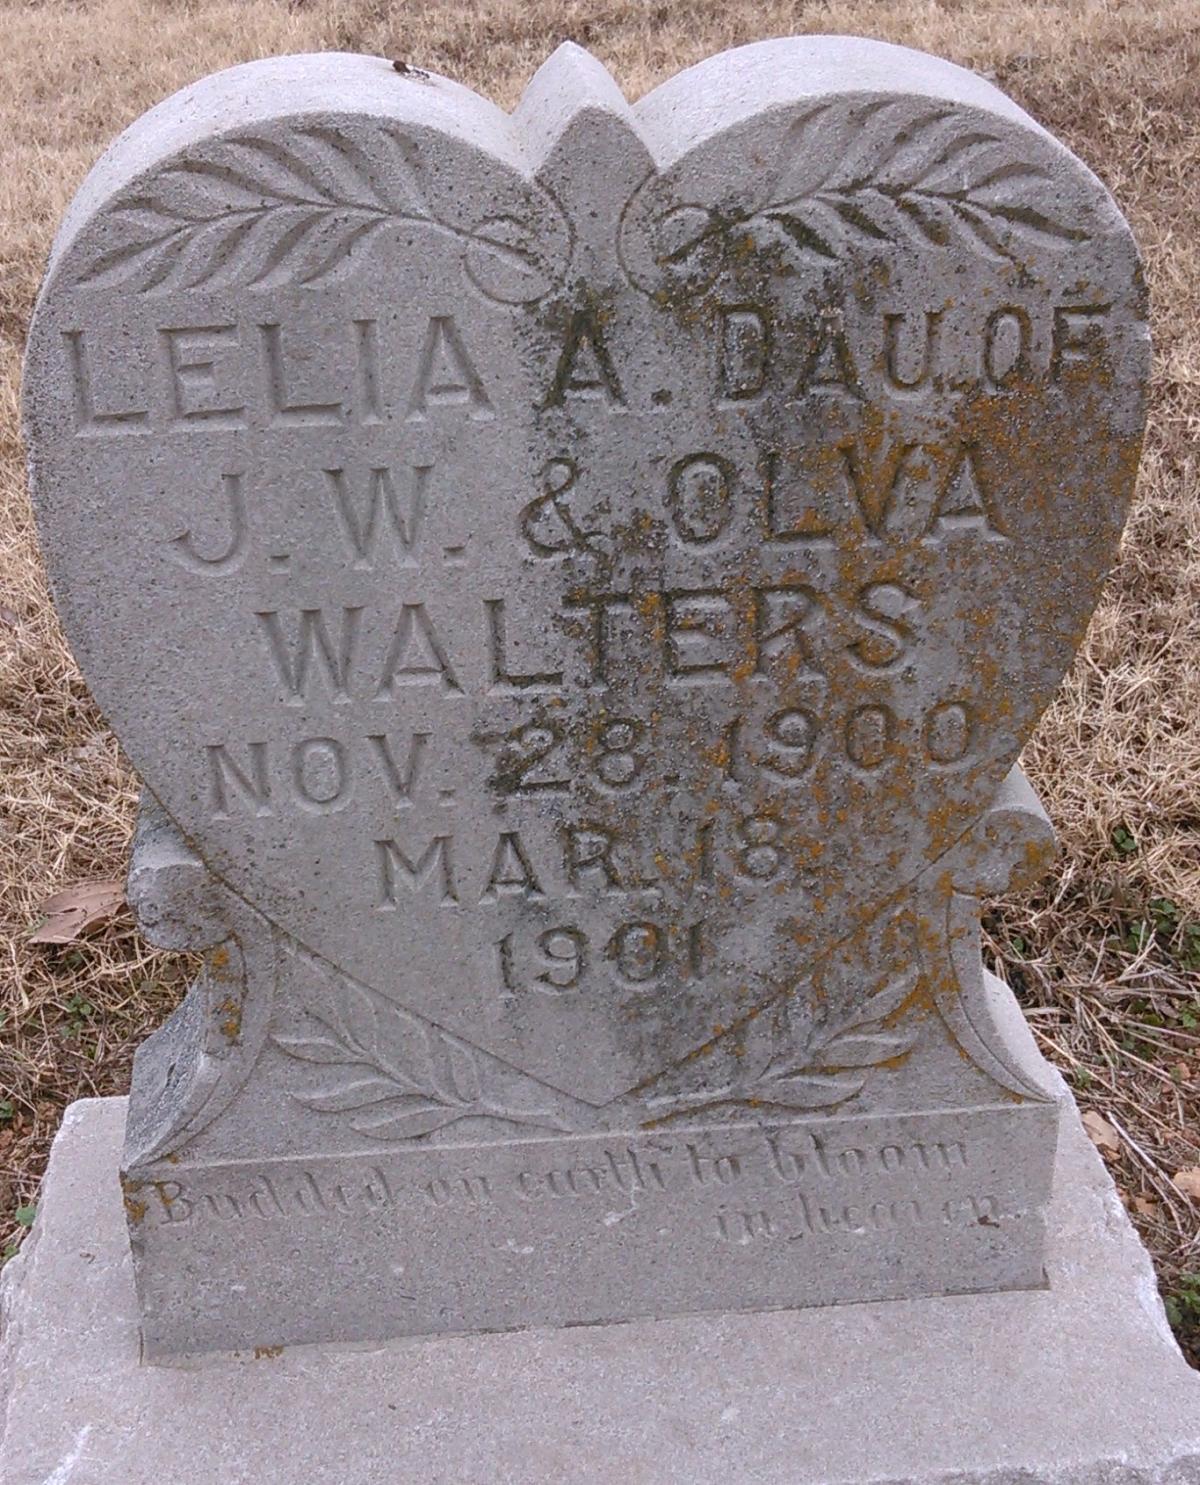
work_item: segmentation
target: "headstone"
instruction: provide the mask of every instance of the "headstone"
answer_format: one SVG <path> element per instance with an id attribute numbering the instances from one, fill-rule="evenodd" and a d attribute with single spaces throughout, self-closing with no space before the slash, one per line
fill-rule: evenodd
<path id="1" fill-rule="evenodd" d="M 1052 835 L 1015 762 L 1073 656 L 1116 550 L 1137 467 L 1148 359 L 1145 295 L 1130 230 L 1096 177 L 994 87 L 945 61 L 865 41 L 816 38 L 726 53 L 628 105 L 598 62 L 568 46 L 544 66 L 512 117 L 450 81 L 359 55 L 276 58 L 212 76 L 157 107 L 118 140 L 81 188 L 56 241 L 30 338 L 25 401 L 35 500 L 58 605 L 85 676 L 146 786 L 129 894 L 150 941 L 205 951 L 206 965 L 179 1012 L 138 1054 L 126 1132 L 123 1183 L 147 1355 L 1040 1287 L 1060 1101 L 1008 991 L 981 966 L 978 898 L 1045 866 Z"/>

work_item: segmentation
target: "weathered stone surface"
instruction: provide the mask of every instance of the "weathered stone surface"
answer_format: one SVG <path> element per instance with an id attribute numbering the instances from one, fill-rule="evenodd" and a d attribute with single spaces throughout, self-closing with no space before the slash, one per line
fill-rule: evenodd
<path id="1" fill-rule="evenodd" d="M 1075 650 L 1119 538 L 1137 461 L 1147 363 L 1144 295 L 1129 229 L 1095 177 L 993 87 L 945 62 L 866 41 L 812 38 L 753 46 L 693 68 L 630 108 L 594 59 L 568 46 L 540 71 L 512 118 L 454 84 L 348 55 L 276 59 L 211 77 L 151 111 L 96 166 L 60 231 L 31 333 L 25 402 L 36 502 L 60 609 L 87 677 L 148 787 L 130 889 L 147 935 L 208 952 L 185 1009 L 138 1057 L 124 1177 L 149 1352 L 1037 1285 L 1057 1113 L 1009 996 L 982 974 L 976 898 L 1045 863 L 1051 833 L 1013 764 Z"/>
<path id="2" fill-rule="evenodd" d="M 1150 1264 L 1067 1097 L 1046 1244 L 1048 1287 L 1033 1291 L 742 1315 L 705 1315 L 622 1325 L 396 1341 L 377 1348 L 323 1346 L 163 1365 L 138 1364 L 138 1309 L 116 1182 L 123 1118 L 121 1101 L 89 1101 L 67 1112 L 31 1239 L 0 1279 L 0 1480 L 12 1485 L 145 1485 L 184 1477 L 190 1485 L 390 1485 L 400 1479 L 443 1485 L 527 1485 L 531 1482 L 800 1485 L 1193 1485 L 1200 1480 L 1200 1379 L 1183 1363 L 1166 1327 Z"/>

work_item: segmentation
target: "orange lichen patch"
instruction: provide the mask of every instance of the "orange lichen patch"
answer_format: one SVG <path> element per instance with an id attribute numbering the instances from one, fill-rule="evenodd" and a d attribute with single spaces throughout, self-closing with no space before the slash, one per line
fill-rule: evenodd
<path id="1" fill-rule="evenodd" d="M 220 1024 L 221 1031 L 230 1042 L 236 1041 L 241 1034 L 243 1009 L 240 1002 L 231 997 L 227 997 L 217 1006 L 217 1012 L 225 1017 Z"/>
<path id="2" fill-rule="evenodd" d="M 721 773 L 727 772 L 731 761 L 732 753 L 728 731 L 721 731 L 712 743 L 699 749 L 699 756 Z M 711 801 L 712 808 L 710 812 L 715 813 L 720 811 L 720 801 Z"/>
<path id="3" fill-rule="evenodd" d="M 175 1183 L 170 1182 L 152 1181 L 149 1183 L 153 1188 L 157 1197 L 165 1211 L 169 1211 L 177 1196 L 167 1188 Z"/>
<path id="4" fill-rule="evenodd" d="M 284 1348 L 282 1345 L 264 1345 L 262 1346 L 256 1346 L 253 1351 L 253 1360 L 275 1359 L 283 1354 Z"/>
<path id="5" fill-rule="evenodd" d="M 122 1176 L 121 1181 L 123 1197 L 123 1204 L 129 1221 L 134 1224 L 138 1224 L 145 1218 L 148 1208 L 146 1201 L 137 1194 L 143 1189 L 142 1183 Z"/>
<path id="6" fill-rule="evenodd" d="M 926 824 L 930 844 L 929 849 L 932 856 L 940 856 L 957 841 L 970 821 L 971 813 L 956 800 L 948 799 L 931 806 L 926 815 Z"/>
<path id="7" fill-rule="evenodd" d="M 220 944 L 206 954 L 206 968 L 212 979 L 218 983 L 235 982 L 240 978 L 240 966 L 225 944 Z"/>

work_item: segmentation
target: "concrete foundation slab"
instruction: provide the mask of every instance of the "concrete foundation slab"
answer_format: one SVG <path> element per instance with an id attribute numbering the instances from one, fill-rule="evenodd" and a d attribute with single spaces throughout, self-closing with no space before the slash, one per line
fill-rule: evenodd
<path id="1" fill-rule="evenodd" d="M 396 1485 L 499 1485 L 538 1482 L 769 1482 L 773 1485 L 896 1485 L 902 1481 L 1180 1485 L 1200 1481 L 1200 1379 L 1182 1360 L 1167 1327 L 1149 1262 L 1069 1101 L 1065 1104 L 1049 1230 L 1048 1287 L 1042 1290 L 470 1336 L 409 1339 L 371 1347 L 307 1346 L 152 1366 L 140 1362 L 137 1310 L 117 1172 L 124 1121 L 124 1100 L 81 1101 L 68 1110 L 52 1159 L 34 1233 L 3 1274 L 0 1340 L 0 1479 L 7 1485 L 242 1485 Z"/>

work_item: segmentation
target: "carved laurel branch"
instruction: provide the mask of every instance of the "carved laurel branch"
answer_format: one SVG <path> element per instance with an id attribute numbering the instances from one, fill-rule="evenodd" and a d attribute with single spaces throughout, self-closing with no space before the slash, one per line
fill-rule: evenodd
<path id="1" fill-rule="evenodd" d="M 748 1070 L 725 1090 L 699 1092 L 673 1099 L 655 1100 L 657 1119 L 672 1119 L 740 1107 L 759 1110 L 767 1108 L 794 1113 L 835 1107 L 859 1094 L 873 1070 L 908 1053 L 916 1038 L 916 1029 L 889 1024 L 916 987 L 920 970 L 913 966 L 886 977 L 881 986 L 851 1012 L 815 1030 L 801 1053 L 794 1048 L 773 1055 L 766 1063 Z"/>
<path id="2" fill-rule="evenodd" d="M 416 1139 L 465 1119 L 484 1119 L 566 1133 L 570 1127 L 551 1111 L 516 1107 L 494 1087 L 492 1060 L 467 1043 L 404 1010 L 364 986 L 306 954 L 300 957 L 308 971 L 319 978 L 320 1004 L 310 999 L 303 1014 L 290 1030 L 272 1035 L 273 1045 L 292 1059 L 328 1068 L 329 1076 L 317 1086 L 290 1095 L 295 1101 L 320 1113 L 351 1113 L 350 1125 L 356 1132 L 373 1139 L 399 1141 Z"/>
<path id="3" fill-rule="evenodd" d="M 942 248 L 959 241 L 993 262 L 1011 261 L 1022 247 L 1043 246 L 1064 250 L 1088 234 L 1030 198 L 1053 185 L 1049 169 L 1012 157 L 1010 140 L 981 126 L 964 130 L 960 113 L 945 107 L 912 116 L 909 100 L 885 99 L 863 103 L 845 99 L 826 102 L 798 119 L 786 133 L 765 203 L 733 215 L 687 205 L 666 213 L 658 220 L 659 267 L 691 276 L 711 277 L 749 234 L 761 246 L 773 240 L 803 264 L 829 265 L 839 260 L 853 243 L 868 247 L 911 241 L 924 248 Z"/>
<path id="4" fill-rule="evenodd" d="M 903 1004 L 915 987 L 919 973 L 915 967 L 890 977 L 853 1015 L 821 1031 L 798 1062 L 794 1057 L 774 1057 L 741 1093 L 744 1098 L 797 1109 L 825 1108 L 844 1102 L 862 1090 L 872 1069 L 907 1053 L 915 1039 L 915 1031 L 887 1029 L 886 1019 Z"/>
<path id="5" fill-rule="evenodd" d="M 511 216 L 496 216 L 469 230 L 439 217 L 422 185 L 423 170 L 413 141 L 392 130 L 379 127 L 364 144 L 328 126 L 313 123 L 293 130 L 284 141 L 243 133 L 208 142 L 191 155 L 137 185 L 105 213 L 110 234 L 105 246 L 82 264 L 74 280 L 79 287 L 103 289 L 125 284 L 144 294 L 235 285 L 263 289 L 289 284 L 313 285 L 338 280 L 359 265 L 363 245 L 392 222 L 409 222 L 457 241 L 467 252 L 466 270 L 483 293 L 506 303 L 531 302 L 551 289 L 555 277 L 537 247 L 533 225 Z"/>

